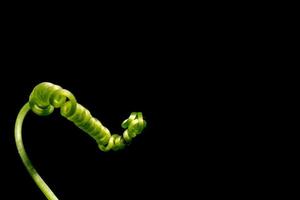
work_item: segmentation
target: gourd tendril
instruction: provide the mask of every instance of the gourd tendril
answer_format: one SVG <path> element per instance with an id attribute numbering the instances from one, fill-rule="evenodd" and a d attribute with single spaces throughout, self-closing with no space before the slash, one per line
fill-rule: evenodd
<path id="1" fill-rule="evenodd" d="M 105 152 L 112 150 L 114 151 L 122 149 L 131 142 L 133 138 L 140 134 L 146 126 L 146 123 L 141 112 L 132 112 L 128 119 L 127 119 L 121 124 L 122 128 L 126 129 L 123 133 L 123 135 L 111 134 L 110 132 L 98 119 L 94 118 L 88 110 L 77 102 L 75 97 L 70 91 L 66 90 L 59 86 L 48 82 L 44 82 L 39 84 L 35 87 L 30 95 L 29 100 L 21 109 L 17 117 L 15 125 L 15 139 L 18 152 L 27 170 L 37 185 L 46 197 L 49 200 L 59 200 L 39 175 L 33 166 L 24 148 L 22 137 L 22 126 L 25 116 L 30 110 L 40 116 L 46 116 L 51 114 L 54 110 L 54 108 L 60 108 L 61 115 L 69 120 L 93 138 L 97 142 L 99 149 Z"/>

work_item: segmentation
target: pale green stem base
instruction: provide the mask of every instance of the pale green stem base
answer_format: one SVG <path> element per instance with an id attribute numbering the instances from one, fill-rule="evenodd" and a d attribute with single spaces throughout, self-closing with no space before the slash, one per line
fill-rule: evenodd
<path id="1" fill-rule="evenodd" d="M 24 148 L 22 137 L 22 127 L 23 121 L 26 115 L 30 109 L 29 103 L 26 103 L 22 108 L 18 114 L 15 126 L 15 139 L 18 152 L 27 170 L 37 185 L 47 198 L 49 200 L 58 200 L 58 199 L 48 186 L 43 180 L 37 172 L 33 166 Z"/>

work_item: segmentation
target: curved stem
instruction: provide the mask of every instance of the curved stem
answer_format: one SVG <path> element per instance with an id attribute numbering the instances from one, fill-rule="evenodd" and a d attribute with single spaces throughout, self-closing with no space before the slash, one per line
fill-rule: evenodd
<path id="1" fill-rule="evenodd" d="M 47 198 L 49 200 L 58 200 L 58 199 L 48 186 L 43 180 L 37 172 L 33 166 L 24 148 L 22 137 L 22 127 L 23 121 L 26 115 L 30 109 L 29 103 L 26 103 L 22 108 L 18 114 L 15 126 L 15 140 L 18 151 L 19 154 L 27 170 L 37 185 Z"/>

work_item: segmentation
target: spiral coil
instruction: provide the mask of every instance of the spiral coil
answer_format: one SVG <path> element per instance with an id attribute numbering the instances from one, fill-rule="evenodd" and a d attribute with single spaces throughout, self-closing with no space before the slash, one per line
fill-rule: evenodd
<path id="1" fill-rule="evenodd" d="M 29 100 L 29 105 L 31 110 L 38 115 L 42 116 L 46 116 L 51 114 L 54 110 L 54 108 L 60 108 L 61 115 L 74 123 L 78 127 L 95 139 L 99 147 L 103 151 L 115 150 L 123 149 L 126 144 L 130 143 L 132 139 L 141 133 L 146 126 L 146 121 L 144 120 L 141 112 L 132 112 L 128 119 L 123 122 L 121 126 L 125 129 L 122 136 L 117 134 L 112 135 L 108 129 L 104 126 L 102 124 L 98 119 L 94 118 L 88 110 L 77 102 L 75 97 L 70 91 L 66 90 L 59 86 L 48 82 L 44 82 L 39 84 L 35 87 L 30 95 Z"/>

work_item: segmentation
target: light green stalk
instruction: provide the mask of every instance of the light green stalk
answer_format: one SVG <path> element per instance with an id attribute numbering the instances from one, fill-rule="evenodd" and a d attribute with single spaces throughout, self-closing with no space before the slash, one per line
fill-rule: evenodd
<path id="1" fill-rule="evenodd" d="M 27 170 L 37 185 L 47 198 L 49 200 L 59 200 L 36 171 L 31 162 L 24 148 L 22 137 L 22 124 L 27 113 L 31 110 L 38 115 L 42 116 L 46 116 L 51 114 L 55 108 L 60 108 L 61 115 L 69 120 L 89 135 L 95 140 L 102 151 L 117 150 L 123 149 L 132 139 L 142 132 L 142 131 L 146 126 L 146 121 L 144 120 L 141 112 L 135 112 L 131 113 L 130 117 L 123 122 L 121 126 L 125 129 L 123 135 L 111 134 L 107 128 L 103 126 L 100 121 L 92 116 L 89 111 L 77 102 L 74 96 L 71 92 L 51 83 L 45 82 L 36 86 L 30 95 L 29 102 L 24 105 L 18 114 L 15 125 L 15 139 L 18 152 Z"/>
<path id="2" fill-rule="evenodd" d="M 30 109 L 30 107 L 28 103 L 26 103 L 22 108 L 18 114 L 15 126 L 15 139 L 18 152 L 27 170 L 37 185 L 47 198 L 49 200 L 58 200 L 58 199 L 48 186 L 43 180 L 37 172 L 33 166 L 24 148 L 22 137 L 22 125 L 25 117 L 27 113 Z"/>

